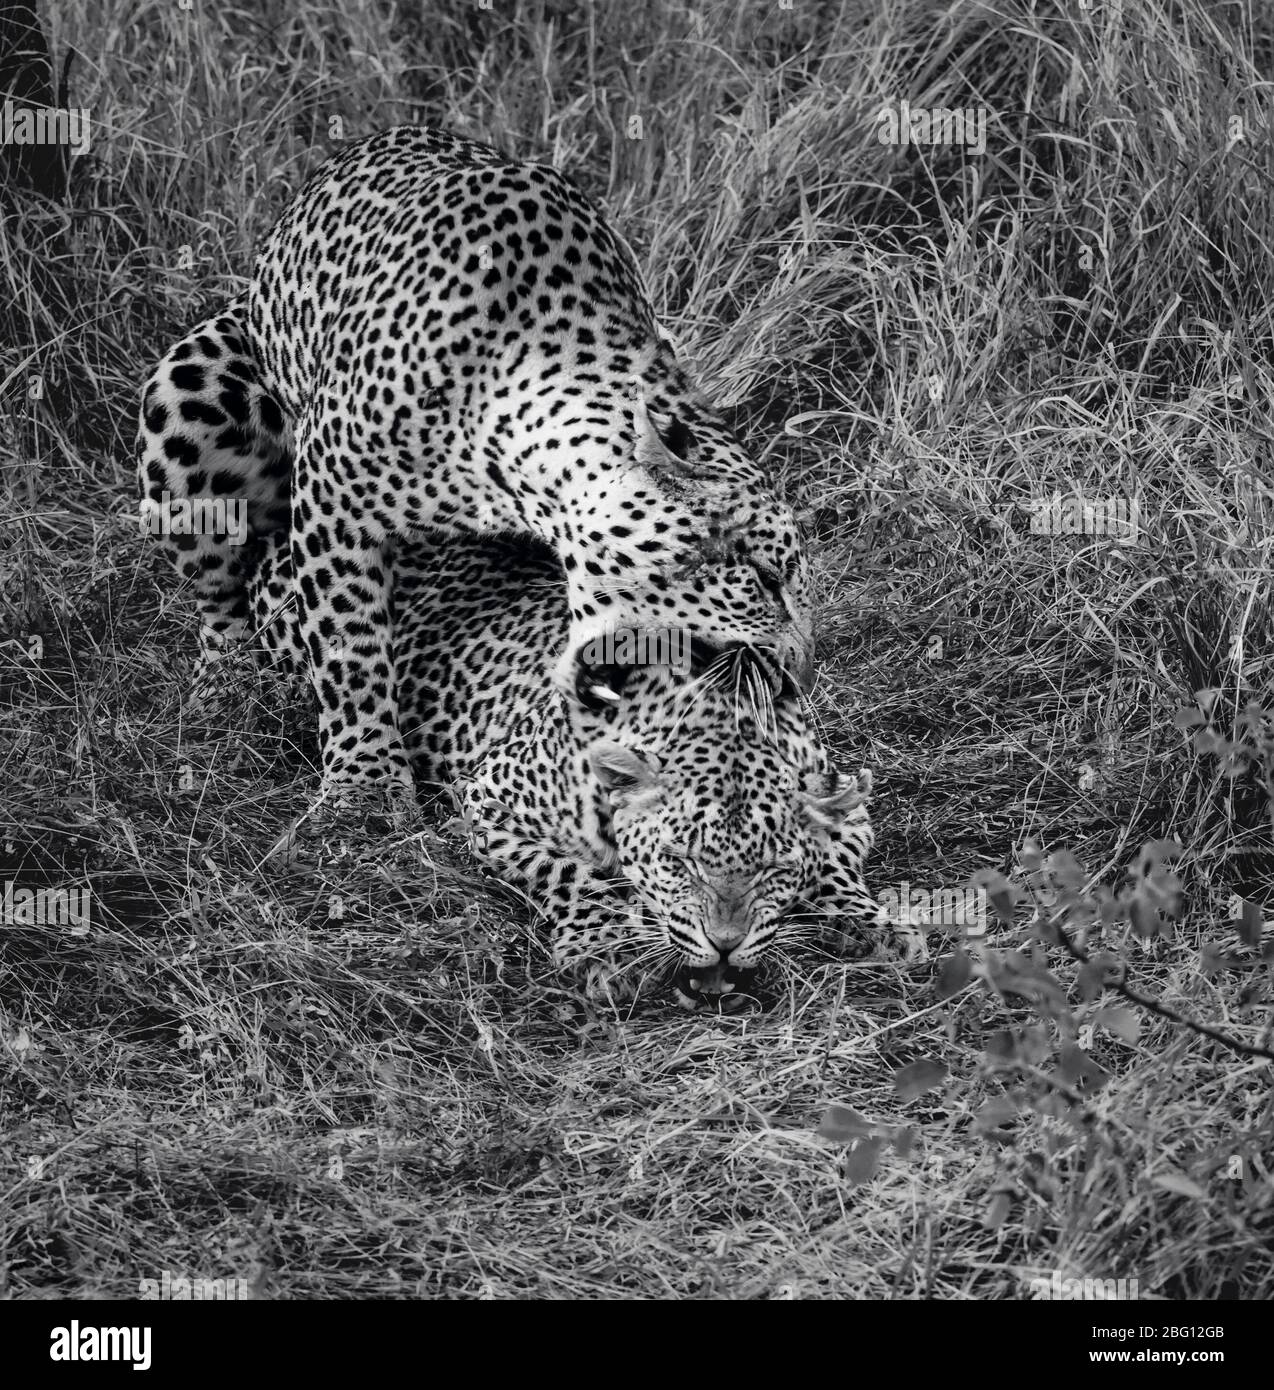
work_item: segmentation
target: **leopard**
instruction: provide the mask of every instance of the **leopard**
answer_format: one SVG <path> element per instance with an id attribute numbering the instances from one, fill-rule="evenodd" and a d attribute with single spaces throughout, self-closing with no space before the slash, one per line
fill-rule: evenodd
<path id="1" fill-rule="evenodd" d="M 803 692 L 812 686 L 814 641 L 809 562 L 793 513 L 687 366 L 656 314 L 633 250 L 567 173 L 428 125 L 406 125 L 348 142 L 310 176 L 264 237 L 242 292 L 171 346 L 142 386 L 136 453 L 141 524 L 192 588 L 201 617 L 195 687 L 215 690 L 218 662 L 248 639 L 248 587 L 262 547 L 286 537 L 297 619 L 319 708 L 320 801 L 378 785 L 409 797 L 413 779 L 403 736 L 392 618 L 391 557 L 397 542 L 512 535 L 549 546 L 566 574 L 569 621 L 553 667 L 553 682 L 580 705 L 614 702 L 581 654 L 597 637 L 618 629 L 676 625 L 716 651 L 743 647 Z M 241 533 L 217 518 L 216 503 L 242 509 Z M 171 517 L 182 508 L 206 524 L 179 528 Z"/>
<path id="2" fill-rule="evenodd" d="M 570 699 L 553 681 L 553 659 L 570 625 L 566 574 L 551 549 L 516 538 L 468 538 L 396 547 L 393 592 L 401 728 L 418 786 L 450 792 L 476 859 L 521 894 L 547 926 L 554 965 L 590 997 L 631 998 L 646 978 L 667 980 L 682 1007 L 741 1006 L 801 944 L 924 960 L 925 943 L 914 927 L 893 924 L 866 887 L 863 864 L 876 839 L 868 808 L 873 776 L 839 774 L 813 728 L 804 702 L 744 645 L 718 652 L 689 646 L 678 661 L 648 647 L 648 659 L 610 673 L 611 698 L 587 705 Z M 298 615 L 286 540 L 268 545 L 248 586 L 254 643 L 261 665 L 293 680 L 304 670 L 307 650 Z"/>

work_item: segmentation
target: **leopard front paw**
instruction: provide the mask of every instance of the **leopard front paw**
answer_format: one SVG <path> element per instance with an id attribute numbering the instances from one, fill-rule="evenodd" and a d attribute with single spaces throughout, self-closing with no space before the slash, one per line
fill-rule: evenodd
<path id="1" fill-rule="evenodd" d="M 911 923 L 895 925 L 886 942 L 881 944 L 887 949 L 900 956 L 905 964 L 911 965 L 926 962 L 931 958 L 925 933 Z"/>
<path id="2" fill-rule="evenodd" d="M 351 785 L 322 790 L 308 811 L 294 821 L 266 857 L 282 854 L 329 865 L 351 862 L 372 851 L 383 860 L 387 855 L 406 865 L 417 866 L 420 857 L 416 834 L 423 823 L 423 812 L 412 791 L 396 779 Z"/>
<path id="3" fill-rule="evenodd" d="M 640 980 L 630 964 L 623 963 L 612 952 L 599 959 L 588 962 L 580 973 L 580 988 L 587 1001 L 594 1006 L 607 1005 L 611 1006 L 632 1004 L 640 994 Z"/>
<path id="4" fill-rule="evenodd" d="M 402 831 L 413 829 L 423 818 L 410 774 L 405 767 L 382 777 L 346 781 L 325 777 L 312 807 L 309 818 L 315 833 L 365 825 L 377 829 L 383 826 Z"/>
<path id="5" fill-rule="evenodd" d="M 875 925 L 877 941 L 877 954 L 886 958 L 900 958 L 907 966 L 928 961 L 930 957 L 926 935 L 922 928 L 909 920 L 895 921 L 888 908 L 882 905 L 877 913 Z"/>

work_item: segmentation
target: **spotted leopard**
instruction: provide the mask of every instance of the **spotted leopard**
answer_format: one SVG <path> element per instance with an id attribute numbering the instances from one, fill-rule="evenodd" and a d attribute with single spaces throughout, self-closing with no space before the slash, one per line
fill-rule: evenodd
<path id="1" fill-rule="evenodd" d="M 408 125 L 350 143 L 320 168 L 284 211 L 256 257 L 246 294 L 174 345 L 144 385 L 137 464 L 144 520 L 187 503 L 234 500 L 246 506 L 248 545 L 239 545 L 224 526 L 162 539 L 170 556 L 193 585 L 202 613 L 202 673 L 247 632 L 245 588 L 259 541 L 288 533 L 297 615 L 318 700 L 324 795 L 376 783 L 409 787 L 390 611 L 392 544 L 411 531 L 517 535 L 541 540 L 558 555 L 566 577 L 569 623 L 554 665 L 555 681 L 583 703 L 597 699 L 579 655 L 600 632 L 652 624 L 679 625 L 717 648 L 748 643 L 807 688 L 812 672 L 811 608 L 805 557 L 791 513 L 696 385 L 658 326 L 631 250 L 563 173 L 440 131 Z"/>
<path id="2" fill-rule="evenodd" d="M 402 735 L 420 781 L 455 787 L 472 845 L 499 876 L 519 887 L 548 922 L 557 966 L 602 983 L 667 966 L 685 1004 L 747 988 L 762 965 L 805 936 L 870 935 L 882 916 L 864 884 L 862 864 L 875 839 L 867 809 L 871 774 L 840 778 L 811 730 L 799 699 L 772 691 L 769 671 L 740 649 L 718 655 L 697 672 L 663 664 L 638 665 L 617 673 L 618 697 L 593 708 L 567 699 L 552 683 L 552 664 L 569 624 L 565 576 L 550 551 L 498 540 L 469 539 L 399 548 L 394 569 L 397 678 Z M 263 652 L 286 673 L 303 668 L 305 650 L 296 616 L 286 545 L 267 547 L 252 585 L 253 615 Z M 905 927 L 898 941 L 908 959 L 923 953 L 923 939 Z"/>

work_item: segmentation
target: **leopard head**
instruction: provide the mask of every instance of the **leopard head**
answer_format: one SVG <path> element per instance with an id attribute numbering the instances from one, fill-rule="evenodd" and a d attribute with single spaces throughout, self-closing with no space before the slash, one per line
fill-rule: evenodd
<path id="1" fill-rule="evenodd" d="M 788 938 L 794 914 L 814 893 L 825 863 L 829 833 L 854 812 L 861 816 L 872 786 L 869 772 L 849 780 L 818 770 L 822 759 L 792 757 L 793 740 L 806 736 L 798 716 L 787 713 L 785 737 L 768 739 L 747 717 L 717 709 L 710 718 L 688 716 L 683 708 L 679 723 L 667 731 L 624 729 L 625 742 L 606 737 L 591 744 L 587 757 L 609 815 L 615 851 L 614 868 L 625 878 L 642 910 L 639 937 L 646 957 L 675 965 L 677 990 L 685 1003 L 746 988 L 765 959 Z"/>

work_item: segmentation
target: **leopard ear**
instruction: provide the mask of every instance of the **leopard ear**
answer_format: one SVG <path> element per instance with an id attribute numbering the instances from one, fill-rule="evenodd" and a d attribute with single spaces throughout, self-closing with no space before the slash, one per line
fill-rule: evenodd
<path id="1" fill-rule="evenodd" d="M 591 769 L 615 807 L 625 805 L 635 797 L 657 785 L 659 765 L 653 755 L 643 754 L 610 740 L 598 740 L 589 747 L 587 755 Z"/>
<path id="2" fill-rule="evenodd" d="M 699 480 L 706 479 L 709 475 L 696 468 L 697 441 L 690 427 L 676 415 L 649 411 L 644 399 L 639 397 L 634 410 L 635 445 L 634 452 L 637 462 L 656 477 L 669 474 Z"/>
<path id="3" fill-rule="evenodd" d="M 658 431 L 662 442 L 671 455 L 683 462 L 689 463 L 697 448 L 697 442 L 692 430 L 679 416 L 673 415 L 667 417 L 667 423 L 661 426 L 657 420 L 652 420 Z"/>
<path id="4" fill-rule="evenodd" d="M 828 793 L 818 796 L 808 793 L 802 793 L 806 816 L 816 825 L 831 829 L 841 824 L 850 811 L 866 804 L 872 792 L 872 773 L 867 769 L 862 769 L 856 778 L 841 779 L 835 772 L 830 777 L 831 789 Z"/>

